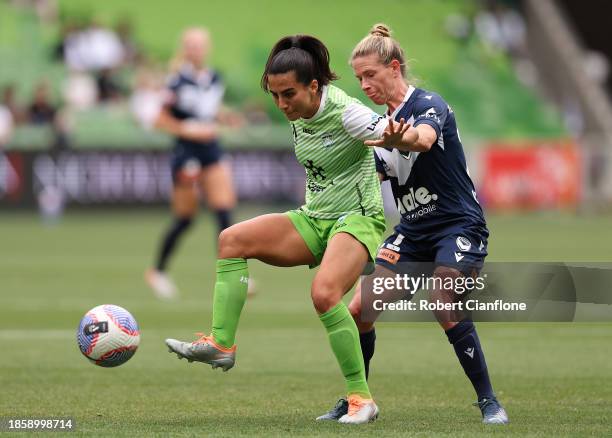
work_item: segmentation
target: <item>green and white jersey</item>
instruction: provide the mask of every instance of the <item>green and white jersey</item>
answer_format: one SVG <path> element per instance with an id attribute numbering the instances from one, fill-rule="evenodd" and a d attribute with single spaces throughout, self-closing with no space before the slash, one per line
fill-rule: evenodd
<path id="1" fill-rule="evenodd" d="M 323 87 L 320 107 L 315 115 L 309 119 L 299 119 L 292 123 L 295 152 L 298 161 L 305 167 L 307 179 L 306 184 L 306 202 L 302 209 L 309 216 L 322 219 L 333 219 L 348 214 L 357 214 L 372 216 L 383 212 L 383 207 L 380 186 L 376 170 L 372 149 L 364 145 L 364 140 L 380 138 L 387 125 L 386 119 L 365 106 L 357 99 L 350 97 L 342 90 L 333 85 Z"/>

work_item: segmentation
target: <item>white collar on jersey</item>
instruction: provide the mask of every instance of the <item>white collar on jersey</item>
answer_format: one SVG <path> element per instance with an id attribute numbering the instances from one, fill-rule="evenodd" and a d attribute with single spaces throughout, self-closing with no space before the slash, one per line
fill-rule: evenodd
<path id="1" fill-rule="evenodd" d="M 316 113 L 310 118 L 302 118 L 302 120 L 306 122 L 310 122 L 316 120 L 324 110 L 326 99 L 328 87 L 326 85 L 322 87 L 322 92 L 320 104 L 318 109 Z"/>
<path id="2" fill-rule="evenodd" d="M 405 104 L 409 99 L 414 91 L 415 91 L 415 87 L 411 85 L 410 84 L 401 104 L 396 108 L 392 114 L 391 114 L 387 111 L 386 115 L 391 118 L 394 119 Z"/>

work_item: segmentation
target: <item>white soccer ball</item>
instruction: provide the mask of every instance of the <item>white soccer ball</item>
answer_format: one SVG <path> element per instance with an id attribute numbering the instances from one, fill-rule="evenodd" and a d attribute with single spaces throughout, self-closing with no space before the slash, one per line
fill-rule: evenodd
<path id="1" fill-rule="evenodd" d="M 96 307 L 87 312 L 80 322 L 77 332 L 77 340 L 81 353 L 93 363 L 103 367 L 115 367 L 127 362 L 135 353 L 139 345 L 140 337 L 138 324 L 132 315 L 125 309 L 116 305 L 104 304 Z"/>

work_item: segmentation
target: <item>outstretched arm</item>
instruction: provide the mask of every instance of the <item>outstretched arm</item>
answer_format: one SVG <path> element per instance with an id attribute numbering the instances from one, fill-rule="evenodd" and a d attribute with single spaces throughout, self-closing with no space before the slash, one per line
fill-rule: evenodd
<path id="1" fill-rule="evenodd" d="M 406 124 L 404 119 L 400 119 L 399 123 L 389 119 L 387 128 L 385 130 L 382 137 L 376 140 L 368 140 L 364 143 L 369 146 L 390 147 L 396 148 L 403 151 L 428 152 L 437 139 L 436 131 L 430 126 L 426 124 L 421 124 L 416 127 Z"/>

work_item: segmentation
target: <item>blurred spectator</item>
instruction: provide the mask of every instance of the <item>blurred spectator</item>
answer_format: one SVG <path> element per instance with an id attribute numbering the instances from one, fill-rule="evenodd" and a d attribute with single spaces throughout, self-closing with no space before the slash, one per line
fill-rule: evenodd
<path id="1" fill-rule="evenodd" d="M 444 25 L 446 32 L 455 40 L 464 45 L 468 42 L 473 33 L 473 27 L 469 17 L 466 15 L 457 13 L 455 14 L 451 14 L 446 17 Z"/>
<path id="2" fill-rule="evenodd" d="M 136 77 L 134 91 L 130 99 L 130 109 L 133 115 L 141 127 L 147 130 L 152 129 L 164 103 L 165 97 L 165 89 L 163 83 L 162 74 L 157 74 L 151 69 L 142 69 L 137 72 Z"/>
<path id="3" fill-rule="evenodd" d="M 95 85 L 97 89 L 96 98 L 102 102 L 107 102 L 117 100 L 125 94 L 116 75 L 116 69 L 122 66 L 126 60 L 126 56 L 130 55 L 126 52 L 123 42 L 113 30 L 103 27 L 97 21 L 92 20 L 89 26 L 83 29 L 76 27 L 66 26 L 64 38 L 55 51 L 63 51 L 65 64 L 72 72 L 93 74 L 95 78 Z M 81 94 L 86 86 L 84 82 L 77 80 L 76 84 L 82 88 L 75 94 Z M 89 100 L 79 98 L 75 99 L 79 102 L 78 107 L 83 107 Z M 75 83 L 72 79 L 70 82 L 73 87 Z M 87 92 L 87 97 L 91 96 Z"/>
<path id="4" fill-rule="evenodd" d="M 493 1 L 489 3 L 489 8 L 481 10 L 475 18 L 475 27 L 476 31 L 486 46 L 493 50 L 505 52 L 513 56 L 525 56 L 527 47 L 526 44 L 526 25 L 523 18 L 519 12 L 503 4 Z"/>
<path id="5" fill-rule="evenodd" d="M 85 73 L 74 72 L 69 74 L 63 88 L 63 97 L 69 108 L 77 110 L 85 110 L 92 107 L 96 103 L 98 96 L 97 84 L 91 76 Z"/>
<path id="6" fill-rule="evenodd" d="M 530 57 L 526 36 L 527 30 L 526 23 L 519 9 L 519 2 L 496 0 L 488 0 L 483 2 L 483 6 L 474 19 L 474 28 L 484 47 L 491 54 L 503 53 L 510 56 L 516 77 L 525 85 L 534 87 L 538 81 L 537 71 Z"/>
<path id="7" fill-rule="evenodd" d="M 27 121 L 32 124 L 37 125 L 48 125 L 53 129 L 54 139 L 53 148 L 65 148 L 68 144 L 67 132 L 66 127 L 60 115 L 59 107 L 53 104 L 50 93 L 50 88 L 48 82 L 43 80 L 36 85 L 33 98 L 28 108 L 27 115 Z"/>
<path id="8" fill-rule="evenodd" d="M 115 75 L 113 70 L 105 69 L 96 73 L 96 81 L 98 92 L 98 102 L 112 102 L 121 99 L 126 93 Z"/>
<path id="9" fill-rule="evenodd" d="M 0 151 L 10 141 L 14 123 L 13 122 L 13 117 L 10 110 L 4 105 L 0 104 Z"/>
<path id="10" fill-rule="evenodd" d="M 14 84 L 10 84 L 5 86 L 2 92 L 2 99 L 0 103 L 11 113 L 13 123 L 16 125 L 21 123 L 25 121 L 26 117 L 24 109 L 18 103 L 16 99 L 16 89 Z"/>
<path id="11" fill-rule="evenodd" d="M 54 123 L 56 117 L 57 109 L 51 102 L 49 84 L 45 81 L 41 81 L 36 86 L 33 98 L 27 112 L 27 118 L 28 122 L 36 125 L 49 124 Z"/>
<path id="12" fill-rule="evenodd" d="M 69 33 L 64 40 L 64 59 L 67 66 L 70 70 L 77 71 L 95 71 L 108 69 L 112 69 L 121 65 L 124 59 L 124 53 L 122 44 L 118 36 L 111 30 L 103 27 L 93 19 L 91 24 L 85 29 Z"/>

